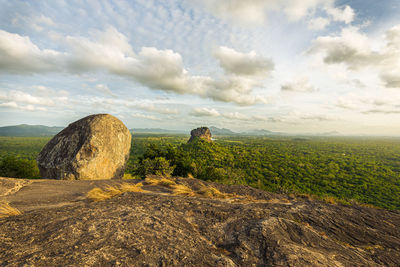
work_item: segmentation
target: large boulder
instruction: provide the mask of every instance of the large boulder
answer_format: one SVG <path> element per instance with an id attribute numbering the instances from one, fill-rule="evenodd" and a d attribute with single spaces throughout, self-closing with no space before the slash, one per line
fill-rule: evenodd
<path id="1" fill-rule="evenodd" d="M 41 176 L 48 179 L 77 180 L 119 179 L 123 176 L 129 156 L 131 141 L 131 135 L 128 129 L 120 120 L 113 116 L 108 114 L 98 114 L 88 116 L 73 123 L 64 129 L 49 141 L 37 157 L 37 161 Z"/>
<path id="2" fill-rule="evenodd" d="M 207 127 L 202 127 L 194 129 L 191 132 L 191 136 L 188 142 L 189 143 L 194 141 L 194 140 L 199 138 L 206 141 L 210 142 L 212 141 L 211 137 L 211 132 L 209 128 Z"/>

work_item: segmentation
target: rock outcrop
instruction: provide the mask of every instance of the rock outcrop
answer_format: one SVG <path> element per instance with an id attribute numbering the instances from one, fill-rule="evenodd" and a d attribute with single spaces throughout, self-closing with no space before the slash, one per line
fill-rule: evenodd
<path id="1" fill-rule="evenodd" d="M 222 185 L 186 178 L 170 178 L 180 186 L 185 186 L 194 191 L 212 187 L 231 196 L 224 198 L 213 198 L 206 195 L 190 197 L 176 194 L 165 181 L 159 185 L 143 185 L 144 192 L 128 192 L 102 202 L 87 201 L 86 193 L 94 187 L 116 186 L 123 181 L 112 180 L 100 181 L 72 181 L 40 180 L 27 185 L 22 189 L 0 198 L 11 206 L 19 210 L 24 214 L 0 219 L 0 266 L 108 266 L 318 266 L 400 266 L 400 212 L 358 206 L 334 205 L 302 197 L 279 195 L 243 186 Z M 124 183 L 136 184 L 140 181 L 125 179 Z"/>
<path id="2" fill-rule="evenodd" d="M 193 141 L 198 138 L 205 140 L 209 142 L 213 141 L 212 140 L 211 137 L 211 132 L 209 128 L 207 127 L 202 127 L 194 129 L 191 132 L 191 136 L 188 142 L 189 143 Z"/>
<path id="3" fill-rule="evenodd" d="M 120 120 L 113 116 L 108 114 L 97 114 L 88 116 L 73 123 L 63 130 L 50 140 L 39 154 L 37 159 L 38 165 L 42 178 L 68 180 L 86 180 L 117 179 L 122 177 L 129 157 L 131 142 L 131 135 L 128 129 Z"/>

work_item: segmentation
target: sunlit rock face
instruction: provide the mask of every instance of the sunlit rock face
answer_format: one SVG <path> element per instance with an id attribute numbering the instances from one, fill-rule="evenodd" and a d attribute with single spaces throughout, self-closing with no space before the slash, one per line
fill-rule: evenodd
<path id="1" fill-rule="evenodd" d="M 210 142 L 212 141 L 211 136 L 211 132 L 209 128 L 207 127 L 199 127 L 201 128 L 193 129 L 191 132 L 191 136 L 188 142 L 188 143 L 192 142 L 196 139 L 199 138 L 207 141 Z"/>
<path id="2" fill-rule="evenodd" d="M 120 120 L 113 116 L 108 114 L 98 114 L 88 116 L 71 124 L 49 141 L 38 156 L 37 161 L 42 178 L 50 179 L 73 180 L 87 180 L 118 179 L 122 177 L 128 160 L 131 143 L 131 135 L 128 129 Z"/>

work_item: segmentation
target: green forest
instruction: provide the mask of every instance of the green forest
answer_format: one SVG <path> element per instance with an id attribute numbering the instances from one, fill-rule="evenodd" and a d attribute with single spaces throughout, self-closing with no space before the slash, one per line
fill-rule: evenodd
<path id="1" fill-rule="evenodd" d="M 273 192 L 291 194 L 306 194 L 321 198 L 332 197 L 341 203 L 364 203 L 387 209 L 400 209 L 400 139 L 392 138 L 377 138 L 311 137 L 307 138 L 289 137 L 219 137 L 211 143 L 200 140 L 187 144 L 188 135 L 159 135 L 134 134 L 132 141 L 131 154 L 126 173 L 135 178 L 141 178 L 148 174 L 189 177 L 229 184 L 242 184 Z M 40 178 L 35 161 L 36 156 L 51 137 L 0 137 L 0 176 L 27 178 Z"/>

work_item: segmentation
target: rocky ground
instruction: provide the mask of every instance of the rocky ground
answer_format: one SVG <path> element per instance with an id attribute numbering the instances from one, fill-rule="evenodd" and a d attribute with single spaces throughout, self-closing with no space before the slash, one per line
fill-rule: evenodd
<path id="1" fill-rule="evenodd" d="M 214 187 L 230 196 L 222 199 L 202 196 L 186 196 L 176 195 L 165 185 L 144 185 L 145 192 L 127 192 L 105 201 L 95 202 L 87 199 L 87 192 L 96 187 L 105 188 L 109 185 L 117 186 L 122 183 L 139 183 L 135 180 L 123 181 L 114 180 L 102 181 L 70 181 L 40 180 L 34 181 L 0 178 L 0 200 L 21 211 L 22 215 L 0 218 L 0 266 L 205 266 L 400 266 L 400 212 L 356 206 L 329 204 L 306 198 L 273 194 L 243 186 L 229 186 L 207 183 L 195 179 L 173 178 L 177 184 L 184 184 L 195 191 L 202 187 Z"/>

